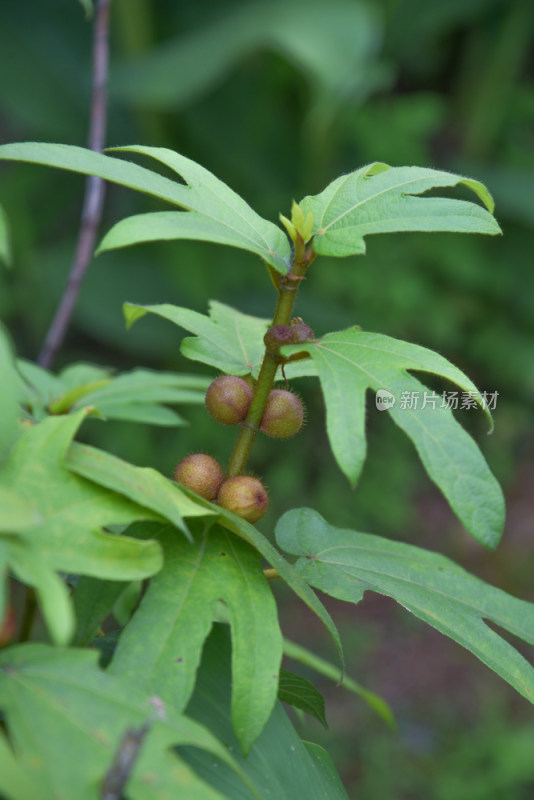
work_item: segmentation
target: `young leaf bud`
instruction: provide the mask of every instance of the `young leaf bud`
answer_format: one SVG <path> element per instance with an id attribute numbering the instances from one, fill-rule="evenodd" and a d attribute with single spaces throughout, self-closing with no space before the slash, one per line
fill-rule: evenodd
<path id="1" fill-rule="evenodd" d="M 205 404 L 211 416 L 217 421 L 226 425 L 236 425 L 243 421 L 247 415 L 253 395 L 253 391 L 247 382 L 240 377 L 224 375 L 217 378 L 209 385 L 205 398 Z"/>
<path id="2" fill-rule="evenodd" d="M 304 418 L 304 408 L 302 402 L 295 394 L 287 390 L 273 389 L 269 394 L 266 407 L 260 425 L 260 430 L 269 436 L 276 438 L 286 438 L 291 437 L 298 433 L 302 426 Z"/>
<path id="3" fill-rule="evenodd" d="M 236 514 L 251 523 L 258 521 L 265 514 L 268 504 L 268 498 L 267 491 L 259 480 L 250 476 L 240 475 L 224 481 L 219 491 L 217 502 L 224 508 Z"/>
<path id="4" fill-rule="evenodd" d="M 315 335 L 313 329 L 302 321 L 296 323 L 291 325 L 291 329 L 293 334 L 294 342 L 299 344 L 315 340 Z"/>
<path id="5" fill-rule="evenodd" d="M 277 356 L 279 355 L 280 347 L 284 345 L 294 344 L 295 340 L 293 330 L 290 326 L 284 325 L 275 325 L 268 329 L 264 337 L 264 342 L 268 353 Z"/>
<path id="6" fill-rule="evenodd" d="M 224 478 L 223 470 L 215 459 L 208 455 L 198 453 L 190 455 L 184 458 L 176 467 L 174 473 L 174 480 L 195 492 L 199 495 L 207 500 L 211 501 L 216 498 Z"/>

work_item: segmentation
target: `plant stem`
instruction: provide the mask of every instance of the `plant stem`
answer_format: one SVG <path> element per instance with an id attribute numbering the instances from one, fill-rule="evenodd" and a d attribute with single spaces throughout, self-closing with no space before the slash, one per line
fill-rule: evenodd
<path id="1" fill-rule="evenodd" d="M 280 363 L 278 358 L 266 350 L 247 417 L 244 421 L 233 451 L 226 474 L 226 478 L 232 477 L 243 474 L 257 432 L 259 428 L 271 389 Z M 300 283 L 304 278 L 307 269 L 316 256 L 312 247 L 306 248 L 300 237 L 296 242 L 295 256 L 290 269 L 286 275 L 281 277 L 278 301 L 271 326 L 289 324 Z"/>
<path id="2" fill-rule="evenodd" d="M 46 368 L 51 366 L 63 341 L 72 316 L 79 292 L 93 252 L 97 231 L 101 220 L 105 185 L 103 179 L 90 175 L 86 181 L 81 223 L 76 250 L 65 290 L 48 331 L 42 348 L 37 360 L 40 365 Z M 106 133 L 106 105 L 109 45 L 109 8 L 111 0 L 97 0 L 93 43 L 92 94 L 88 143 L 89 149 L 101 152 L 104 146 Z"/>

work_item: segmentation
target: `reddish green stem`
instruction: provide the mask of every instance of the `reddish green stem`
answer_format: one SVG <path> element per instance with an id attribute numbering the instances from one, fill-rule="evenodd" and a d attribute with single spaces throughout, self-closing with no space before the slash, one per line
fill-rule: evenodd
<path id="1" fill-rule="evenodd" d="M 266 350 L 247 417 L 243 423 L 231 457 L 226 476 L 228 478 L 243 474 L 266 406 L 269 393 L 272 388 L 280 361 L 277 357 Z M 294 260 L 288 273 L 280 278 L 280 284 L 278 301 L 273 319 L 272 325 L 288 325 L 291 318 L 299 286 L 305 275 L 307 269 L 314 259 L 315 254 L 311 246 L 306 249 L 303 240 L 299 239 L 296 244 Z"/>

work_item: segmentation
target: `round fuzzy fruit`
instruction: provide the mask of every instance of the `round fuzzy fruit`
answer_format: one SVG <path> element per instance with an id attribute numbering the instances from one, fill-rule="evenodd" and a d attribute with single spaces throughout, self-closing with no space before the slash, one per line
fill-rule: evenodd
<path id="1" fill-rule="evenodd" d="M 236 425 L 243 421 L 247 415 L 253 395 L 253 391 L 247 382 L 240 377 L 224 375 L 217 378 L 209 385 L 205 398 L 205 404 L 211 416 L 217 421 L 226 425 Z"/>
<path id="2" fill-rule="evenodd" d="M 268 494 L 260 480 L 250 476 L 240 475 L 224 481 L 221 487 L 217 498 L 219 505 L 252 523 L 256 522 L 265 514 L 268 504 Z"/>
<path id="3" fill-rule="evenodd" d="M 269 394 L 266 407 L 260 425 L 260 431 L 274 438 L 286 438 L 291 437 L 298 433 L 302 426 L 304 418 L 304 408 L 300 399 L 290 391 L 278 389 L 274 389 Z"/>
<path id="4" fill-rule="evenodd" d="M 208 455 L 202 454 L 193 454 L 184 458 L 175 468 L 174 475 L 175 480 L 207 500 L 211 501 L 216 498 L 220 487 L 224 478 L 223 470 L 215 459 Z"/>

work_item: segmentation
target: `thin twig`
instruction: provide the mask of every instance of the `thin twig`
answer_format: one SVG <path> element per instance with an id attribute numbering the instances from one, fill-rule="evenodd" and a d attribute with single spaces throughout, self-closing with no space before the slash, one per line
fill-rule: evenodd
<path id="1" fill-rule="evenodd" d="M 138 728 L 128 728 L 122 739 L 118 751 L 115 756 L 113 762 L 104 779 L 100 793 L 101 800 L 120 800 L 123 795 L 123 791 L 139 756 L 143 742 L 150 729 L 150 723 L 147 722 Z"/>
<path id="2" fill-rule="evenodd" d="M 38 363 L 47 369 L 51 366 L 63 341 L 73 313 L 83 278 L 87 270 L 93 252 L 97 231 L 101 220 L 104 197 L 105 183 L 101 178 L 89 176 L 86 181 L 81 222 L 76 251 L 71 267 L 66 287 L 38 358 Z M 88 146 L 90 150 L 101 152 L 105 143 L 107 115 L 107 89 L 109 42 L 109 8 L 111 0 L 97 0 L 93 40 L 92 93 Z"/>

